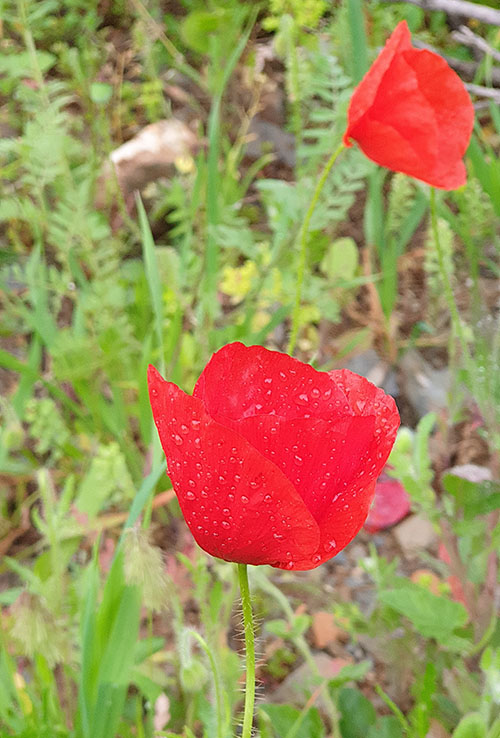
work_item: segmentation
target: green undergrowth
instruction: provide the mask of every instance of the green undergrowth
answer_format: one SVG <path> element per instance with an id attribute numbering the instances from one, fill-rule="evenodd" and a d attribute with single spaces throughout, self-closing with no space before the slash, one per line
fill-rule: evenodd
<path id="1" fill-rule="evenodd" d="M 285 349 L 295 291 L 297 262 L 294 245 L 321 168 L 342 136 L 350 94 L 388 34 L 402 17 L 422 40 L 472 61 L 468 50 L 452 42 L 445 17 L 407 4 L 276 0 L 256 4 L 239 0 L 183 0 L 174 7 L 158 1 L 2 0 L 0 44 L 0 162 L 3 190 L 0 202 L 0 418 L 0 736 L 82 738 L 142 737 L 225 738 L 237 734 L 242 708 L 242 648 L 235 571 L 193 549 L 182 539 L 179 507 L 171 497 L 147 396 L 146 371 L 149 362 L 189 392 L 212 351 L 233 340 Z M 321 603 L 351 640 L 336 677 L 321 677 L 311 644 L 312 594 L 306 578 L 260 568 L 250 573 L 262 660 L 255 730 L 261 738 L 428 738 L 437 727 L 452 738 L 500 738 L 500 634 L 496 620 L 499 485 L 441 474 L 455 459 L 444 452 L 459 424 L 475 419 L 488 462 L 497 476 L 500 447 L 500 338 L 498 308 L 487 289 L 499 278 L 500 117 L 493 104 L 482 108 L 467 157 L 468 186 L 437 198 L 439 238 L 463 317 L 469 358 L 466 362 L 446 321 L 426 186 L 376 168 L 354 148 L 343 153 L 324 188 L 308 232 L 308 267 L 299 314 L 298 354 L 319 368 L 330 368 L 371 347 L 395 367 L 408 350 L 434 348 L 450 365 L 453 390 L 448 411 L 427 415 L 401 433 L 391 459 L 392 471 L 410 492 L 413 510 L 428 520 L 451 554 L 465 597 L 457 596 L 447 563 L 425 553 L 423 579 L 409 579 L 399 558 L 388 559 L 373 547 L 360 564 L 375 594 L 369 612 L 332 594 Z M 191 153 L 172 163 L 170 174 L 125 197 L 115 176 L 105 176 L 108 154 L 148 124 L 174 117 L 185 119 L 198 142 Z M 257 159 L 246 156 L 249 118 L 263 105 L 269 86 L 284 112 L 278 133 L 294 134 L 295 164 L 284 163 L 264 144 Z M 294 703 L 273 703 L 272 689 L 304 662 L 304 686 Z M 408 327 L 405 291 L 412 278 L 423 281 L 418 318 Z M 488 86 L 491 57 L 478 64 L 475 82 Z M 476 30 L 499 51 L 495 30 L 481 25 Z M 262 49 L 273 50 L 270 65 L 262 63 Z"/>

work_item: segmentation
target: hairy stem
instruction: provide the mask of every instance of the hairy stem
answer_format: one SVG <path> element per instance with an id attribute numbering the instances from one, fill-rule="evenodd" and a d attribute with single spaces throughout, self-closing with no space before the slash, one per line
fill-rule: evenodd
<path id="1" fill-rule="evenodd" d="M 255 651 L 253 618 L 248 579 L 247 568 L 247 564 L 238 564 L 238 573 L 242 603 L 246 656 L 246 682 L 243 726 L 242 731 L 241 738 L 251 738 L 252 727 L 255 696 Z"/>

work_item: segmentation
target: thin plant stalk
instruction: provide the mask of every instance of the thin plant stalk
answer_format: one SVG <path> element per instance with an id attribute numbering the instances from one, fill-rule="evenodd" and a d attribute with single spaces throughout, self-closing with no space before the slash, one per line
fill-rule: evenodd
<path id="1" fill-rule="evenodd" d="M 255 651 L 253 618 L 248 579 L 247 564 L 238 564 L 238 573 L 242 604 L 245 641 L 246 661 L 246 679 L 244 713 L 243 724 L 241 738 L 251 738 L 253 719 L 255 696 Z"/>
<path id="2" fill-rule="evenodd" d="M 298 239 L 299 255 L 297 274 L 296 291 L 292 314 L 292 324 L 287 353 L 292 354 L 295 348 L 298 333 L 300 313 L 300 305 L 307 258 L 307 238 L 311 219 L 320 196 L 329 174 L 336 160 L 345 147 L 343 143 L 340 143 L 327 162 L 317 183 L 309 206 L 300 230 Z"/>
<path id="3" fill-rule="evenodd" d="M 438 262 L 438 266 L 445 297 L 452 321 L 452 325 L 460 344 L 465 364 L 468 369 L 470 369 L 472 362 L 464 329 L 458 310 L 453 292 L 450 276 L 446 268 L 445 256 L 442 248 L 439 235 L 435 188 L 430 188 L 430 206 L 431 224 Z"/>
<path id="4" fill-rule="evenodd" d="M 192 629 L 191 634 L 197 641 L 208 657 L 214 681 L 214 686 L 216 706 L 217 730 L 217 738 L 224 738 L 225 732 L 225 726 L 226 722 L 224 712 L 224 704 L 222 694 L 222 688 L 220 676 L 216 661 L 212 652 L 207 643 L 200 634 L 193 630 Z"/>

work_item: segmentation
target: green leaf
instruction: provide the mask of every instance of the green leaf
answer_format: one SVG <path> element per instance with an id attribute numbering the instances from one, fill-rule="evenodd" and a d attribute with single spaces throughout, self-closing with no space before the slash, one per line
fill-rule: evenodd
<path id="1" fill-rule="evenodd" d="M 194 11 L 189 14 L 181 25 L 181 34 L 186 45 L 193 50 L 202 54 L 209 54 L 211 43 L 211 36 L 224 29 L 224 25 L 228 19 L 228 13 L 221 8 L 219 8 L 215 12 L 204 11 Z"/>
<path id="2" fill-rule="evenodd" d="M 358 249 L 354 240 L 349 237 L 344 237 L 335 240 L 329 247 L 321 263 L 321 269 L 331 282 L 344 281 L 350 281 L 355 275 L 358 265 Z"/>
<path id="3" fill-rule="evenodd" d="M 316 708 L 311 708 L 306 711 L 301 711 L 289 705 L 278 705 L 264 704 L 259 707 L 259 711 L 263 712 L 271 719 L 274 735 L 278 738 L 298 738 L 323 738 L 325 734 L 324 727 L 321 720 L 319 712 Z"/>
<path id="4" fill-rule="evenodd" d="M 482 716 L 478 713 L 470 713 L 463 718 L 453 733 L 451 738 L 486 738 L 487 732 L 487 727 Z"/>
<path id="5" fill-rule="evenodd" d="M 104 105 L 108 103 L 111 99 L 113 92 L 113 88 L 110 84 L 102 82 L 93 82 L 90 86 L 90 97 L 93 102 L 98 105 Z"/>
<path id="6" fill-rule="evenodd" d="M 334 678 L 329 680 L 328 684 L 330 691 L 337 689 L 350 681 L 358 681 L 364 678 L 364 677 L 373 664 L 370 661 L 366 660 L 361 662 L 353 664 L 348 664 L 343 667 Z"/>
<path id="7" fill-rule="evenodd" d="M 421 586 L 408 582 L 404 582 L 394 589 L 381 592 L 379 596 L 381 601 L 409 619 L 417 631 L 426 638 L 433 638 L 443 645 L 453 648 L 459 645 L 453 631 L 457 628 L 463 627 L 468 619 L 467 612 L 462 604 L 446 598 L 435 595 Z"/>
<path id="8" fill-rule="evenodd" d="M 371 727 L 376 725 L 376 711 L 372 704 L 359 690 L 352 688 L 344 688 L 339 692 L 338 703 L 339 709 L 342 715 L 340 722 L 341 733 L 343 738 L 365 738 Z"/>
<path id="9" fill-rule="evenodd" d="M 394 716 L 382 716 L 379 720 L 376 726 L 371 726 L 367 734 L 367 738 L 403 738 L 403 734 L 401 725 L 398 719 Z"/>

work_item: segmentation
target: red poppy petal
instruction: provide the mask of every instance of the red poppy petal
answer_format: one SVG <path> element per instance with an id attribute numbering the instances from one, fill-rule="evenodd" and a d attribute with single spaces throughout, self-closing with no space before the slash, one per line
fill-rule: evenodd
<path id="1" fill-rule="evenodd" d="M 185 394 L 175 385 L 164 380 L 154 368 L 149 367 L 148 380 L 153 414 L 167 462 L 169 473 L 185 519 L 198 544 L 210 554 L 231 561 L 253 564 L 269 564 L 282 568 L 293 568 L 295 558 L 309 558 L 318 547 L 319 529 L 294 487 L 275 465 L 266 459 L 242 437 L 232 430 L 217 423 L 207 413 L 200 399 Z"/>
<path id="2" fill-rule="evenodd" d="M 288 419 L 311 416 L 329 418 L 343 414 L 351 414 L 342 391 L 334 385 L 328 375 L 283 353 L 268 350 L 260 346 L 247 347 L 240 343 L 233 343 L 227 345 L 214 354 L 202 373 L 192 395 L 201 399 L 209 414 L 224 424 L 228 421 L 258 415 L 278 415 Z"/>
<path id="3" fill-rule="evenodd" d="M 319 548 L 308 559 L 296 560 L 293 569 L 309 569 L 315 567 L 345 547 L 359 531 L 367 516 L 374 492 L 374 482 L 384 466 L 393 444 L 399 424 L 399 415 L 393 399 L 367 380 L 347 370 L 339 370 L 328 373 L 336 385 L 342 389 L 355 416 L 326 420 L 314 418 L 285 419 L 274 416 L 255 416 L 232 422 L 234 428 L 246 438 L 267 458 L 271 459 L 292 482 L 320 527 L 321 539 Z"/>
<path id="4" fill-rule="evenodd" d="M 414 49 L 411 45 L 409 32 L 405 24 L 399 24 L 370 70 L 354 92 L 348 112 L 348 126 L 343 138 L 346 144 L 350 138 L 355 140 L 367 157 L 384 167 L 407 174 L 439 188 L 454 189 L 464 184 L 466 179 L 465 167 L 461 159 L 467 148 L 473 126 L 474 112 L 470 98 L 461 80 L 442 58 L 430 51 Z"/>
<path id="5" fill-rule="evenodd" d="M 347 417 L 329 421 L 313 418 L 285 419 L 274 416 L 257 416 L 244 419 L 235 423 L 235 429 L 266 457 L 275 463 L 296 488 L 308 509 L 320 526 L 332 502 L 353 485 L 361 471 L 366 472 L 366 460 L 374 443 L 374 432 L 375 421 L 373 417 Z"/>
<path id="6" fill-rule="evenodd" d="M 364 526 L 369 533 L 374 533 L 385 529 L 394 525 L 404 518 L 410 512 L 411 506 L 410 499 L 406 491 L 400 481 L 390 477 L 386 474 L 382 474 L 377 481 L 375 488 L 375 494 L 373 503 Z"/>
<path id="7" fill-rule="evenodd" d="M 387 41 L 383 50 L 378 56 L 354 92 L 351 98 L 348 111 L 348 126 L 344 135 L 344 145 L 350 146 L 351 131 L 373 103 L 377 94 L 380 83 L 391 64 L 396 54 L 406 49 L 411 49 L 411 36 L 406 21 L 402 21 L 397 26 Z"/>
<path id="8" fill-rule="evenodd" d="M 433 111 L 436 118 L 439 141 L 440 155 L 445 161 L 462 158 L 466 151 L 474 123 L 474 108 L 468 92 L 459 76 L 450 68 L 445 60 L 430 51 L 412 49 L 403 54 L 404 59 L 413 69 L 417 77 L 419 88 Z"/>

